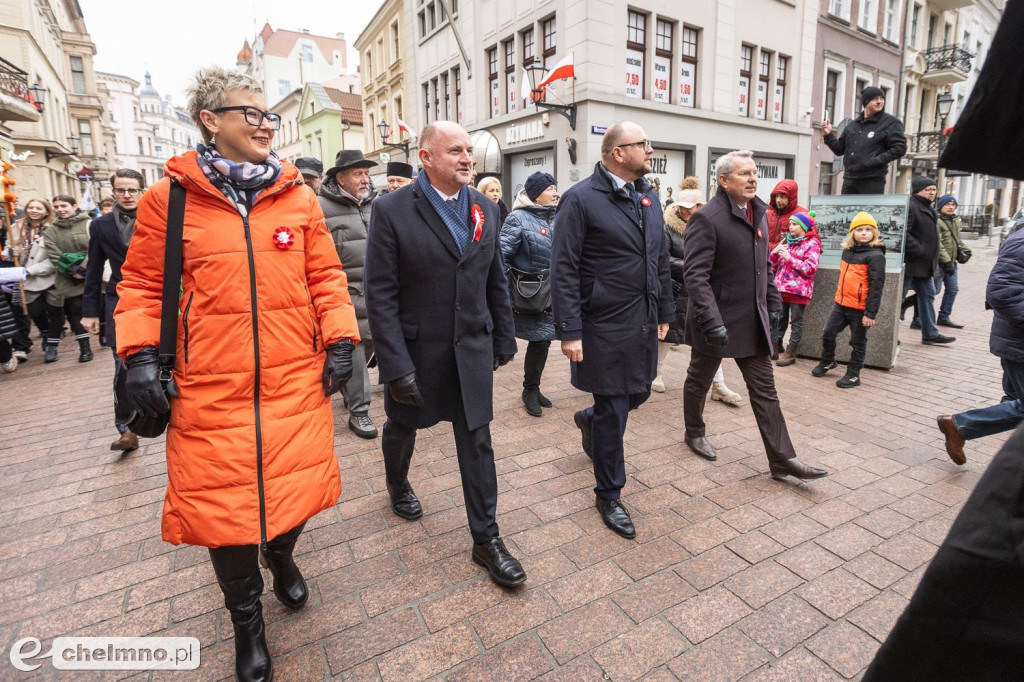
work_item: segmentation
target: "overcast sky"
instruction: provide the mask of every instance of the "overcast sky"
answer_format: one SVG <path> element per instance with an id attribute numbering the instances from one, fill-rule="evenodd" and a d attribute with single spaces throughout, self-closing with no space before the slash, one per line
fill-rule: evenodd
<path id="1" fill-rule="evenodd" d="M 192 74 L 200 66 L 215 64 L 234 68 L 237 54 L 246 39 L 250 41 L 267 20 L 273 28 L 295 30 L 308 29 L 315 34 L 332 36 L 343 31 L 349 47 L 348 64 L 350 71 L 355 67 L 356 54 L 352 44 L 384 0 L 227 0 L 178 0 L 168 3 L 128 3 L 105 0 L 80 0 L 86 26 L 96 47 L 95 66 L 97 70 L 129 76 L 143 84 L 146 70 L 151 72 L 154 87 L 163 95 L 171 94 L 176 105 L 184 106 L 184 91 Z"/>

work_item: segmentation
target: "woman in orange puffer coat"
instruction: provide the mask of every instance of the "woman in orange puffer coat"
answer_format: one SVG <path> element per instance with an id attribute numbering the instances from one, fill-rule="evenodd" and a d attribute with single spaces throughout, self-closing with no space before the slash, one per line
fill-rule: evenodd
<path id="1" fill-rule="evenodd" d="M 128 367 L 127 390 L 138 413 L 151 417 L 168 406 L 159 383 L 157 362 L 168 199 L 172 179 L 185 188 L 182 289 L 167 443 L 168 486 L 161 527 L 165 541 L 207 546 L 235 628 L 237 676 L 244 680 L 267 680 L 273 676 L 265 639 L 260 601 L 263 585 L 257 558 L 270 568 L 277 598 L 291 608 L 302 608 L 309 593 L 291 554 L 306 519 L 336 503 L 342 488 L 333 443 L 334 428 L 330 397 L 352 373 L 351 352 L 360 337 L 345 278 L 317 200 L 292 165 L 280 162 L 269 147 L 281 118 L 267 111 L 259 84 L 248 76 L 215 68 L 200 71 L 189 98 L 189 110 L 208 144 L 168 161 L 166 175 L 141 199 L 135 230 L 122 274 L 116 315 L 118 351 Z"/>

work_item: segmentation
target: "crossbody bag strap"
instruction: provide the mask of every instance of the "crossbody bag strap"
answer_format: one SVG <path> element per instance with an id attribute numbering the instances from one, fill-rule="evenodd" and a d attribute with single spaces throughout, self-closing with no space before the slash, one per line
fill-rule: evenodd
<path id="1" fill-rule="evenodd" d="M 178 309 L 182 267 L 182 249 L 186 191 L 180 183 L 172 179 L 168 201 L 162 294 L 161 321 L 159 347 L 159 362 L 161 370 L 169 372 L 174 367 L 176 350 Z"/>

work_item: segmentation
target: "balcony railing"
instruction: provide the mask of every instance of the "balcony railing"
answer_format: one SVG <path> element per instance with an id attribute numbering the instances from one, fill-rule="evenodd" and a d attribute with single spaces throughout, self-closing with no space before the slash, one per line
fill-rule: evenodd
<path id="1" fill-rule="evenodd" d="M 939 150 L 942 135 L 940 131 L 931 131 L 929 132 L 922 132 L 912 136 L 910 143 L 910 153 L 920 155 L 933 154 L 937 154 Z"/>
<path id="2" fill-rule="evenodd" d="M 946 45 L 930 49 L 925 52 L 926 70 L 926 75 L 935 72 L 952 71 L 958 73 L 966 78 L 970 73 L 974 55 L 957 45 Z"/>
<path id="3" fill-rule="evenodd" d="M 1 57 L 0 58 L 0 91 L 6 94 L 22 99 L 31 104 L 35 105 L 28 88 L 27 73 Z"/>

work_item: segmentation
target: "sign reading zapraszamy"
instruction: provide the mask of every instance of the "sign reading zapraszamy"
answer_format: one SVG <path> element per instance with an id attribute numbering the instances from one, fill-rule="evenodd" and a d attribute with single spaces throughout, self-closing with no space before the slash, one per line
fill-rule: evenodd
<path id="1" fill-rule="evenodd" d="M 816 212 L 815 220 L 822 244 L 821 265 L 838 267 L 843 249 L 842 243 L 849 233 L 849 226 L 856 214 L 864 210 L 875 218 L 886 247 L 886 270 L 899 270 L 902 265 L 909 200 L 908 195 L 815 195 L 810 198 L 810 209 Z"/>

